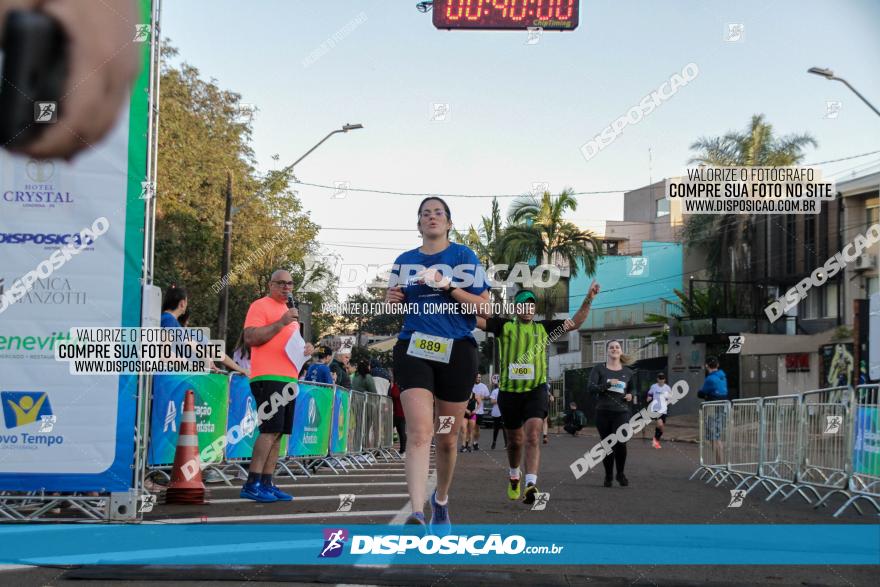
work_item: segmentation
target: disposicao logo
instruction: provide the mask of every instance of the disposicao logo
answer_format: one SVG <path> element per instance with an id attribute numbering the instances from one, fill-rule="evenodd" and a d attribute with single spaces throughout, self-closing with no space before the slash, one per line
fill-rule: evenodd
<path id="1" fill-rule="evenodd" d="M 13 392 L 0 392 L 0 401 L 2 401 L 5 425 L 9 429 L 34 423 L 43 416 L 51 416 L 53 412 L 46 392 Z"/>
<path id="2" fill-rule="evenodd" d="M 324 538 L 324 546 L 319 554 L 319 558 L 339 557 L 342 553 L 344 549 L 344 545 L 348 538 L 348 534 L 347 530 L 339 528 L 326 528 L 323 530 Z"/>

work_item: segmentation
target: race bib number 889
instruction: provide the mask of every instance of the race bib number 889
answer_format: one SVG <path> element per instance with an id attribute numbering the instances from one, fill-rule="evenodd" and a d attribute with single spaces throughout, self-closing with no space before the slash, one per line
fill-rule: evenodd
<path id="1" fill-rule="evenodd" d="M 444 363 L 448 363 L 450 359 L 453 341 L 451 338 L 447 338 L 429 335 L 419 332 L 414 332 L 411 337 L 409 346 L 407 352 L 408 355 Z"/>

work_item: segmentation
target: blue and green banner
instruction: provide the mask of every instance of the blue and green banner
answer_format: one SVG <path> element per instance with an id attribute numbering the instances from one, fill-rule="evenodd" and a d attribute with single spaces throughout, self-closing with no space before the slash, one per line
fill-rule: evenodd
<path id="1" fill-rule="evenodd" d="M 875 406 L 864 406 L 860 405 L 856 407 L 855 420 L 855 438 L 853 452 L 853 472 L 880 477 L 880 410 Z"/>
<path id="2" fill-rule="evenodd" d="M 257 427 L 258 419 L 256 403 L 250 389 L 249 379 L 245 376 L 239 374 L 235 374 L 230 377 L 229 392 L 229 407 L 227 423 L 227 433 L 234 426 L 238 425 L 240 433 L 232 435 L 227 434 L 228 441 L 225 450 L 226 459 L 250 459 L 252 455 L 254 442 L 259 433 Z M 235 444 L 231 443 L 233 438 L 239 440 Z"/>
<path id="3" fill-rule="evenodd" d="M 148 465 L 153 467 L 173 464 L 178 439 L 184 399 L 188 390 L 192 389 L 195 393 L 195 410 L 199 447 L 200 452 L 227 432 L 227 412 L 229 400 L 229 377 L 221 374 L 189 375 L 172 375 L 153 375 L 153 400 L 151 414 L 151 431 L 148 455 Z M 216 454 L 207 462 L 221 462 L 222 454 Z"/>
<path id="4" fill-rule="evenodd" d="M 330 442 L 330 454 L 339 455 L 346 454 L 348 450 L 349 424 L 350 400 L 351 395 L 349 390 L 337 386 L 334 395 L 333 413 Z"/>
<path id="5" fill-rule="evenodd" d="M 293 457 L 314 456 L 324 456 L 328 454 L 333 407 L 335 386 L 326 384 L 299 382 L 294 414 L 293 429 L 290 439 L 288 455 Z"/>

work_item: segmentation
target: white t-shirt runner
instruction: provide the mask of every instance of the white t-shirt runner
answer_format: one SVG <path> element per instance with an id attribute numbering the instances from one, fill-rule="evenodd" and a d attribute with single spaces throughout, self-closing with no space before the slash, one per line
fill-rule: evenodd
<path id="1" fill-rule="evenodd" d="M 473 385 L 473 392 L 477 398 L 478 401 L 476 409 L 474 413 L 477 415 L 484 415 L 484 405 L 485 401 L 490 395 L 489 389 L 483 382 Z"/>
<path id="2" fill-rule="evenodd" d="M 653 399 L 649 408 L 653 412 L 666 415 L 668 407 L 668 401 L 671 394 L 671 389 L 669 385 L 665 384 L 661 386 L 656 383 L 651 386 L 648 392 L 648 396 L 652 396 Z"/>
<path id="3" fill-rule="evenodd" d="M 501 413 L 497 400 L 499 392 L 499 388 L 497 387 L 491 391 L 490 398 L 494 403 L 491 411 L 491 415 L 493 418 L 497 418 L 501 417 Z"/>

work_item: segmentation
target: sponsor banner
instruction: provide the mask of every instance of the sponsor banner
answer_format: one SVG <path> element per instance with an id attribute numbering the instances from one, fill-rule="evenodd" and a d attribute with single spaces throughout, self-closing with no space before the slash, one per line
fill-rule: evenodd
<path id="1" fill-rule="evenodd" d="M 349 426 L 350 400 L 351 396 L 349 391 L 340 387 L 336 387 L 334 396 L 332 424 L 329 450 L 331 454 L 345 454 L 348 450 Z"/>
<path id="2" fill-rule="evenodd" d="M 191 376 L 171 375 L 157 375 L 153 377 L 153 398 L 151 412 L 151 439 L 148 457 L 148 466 L 173 465 L 179 432 L 184 400 L 187 390 L 192 389 L 195 393 L 195 408 L 199 447 L 200 452 L 226 433 L 227 409 L 229 398 L 228 376 L 220 374 Z M 221 462 L 222 454 L 212 455 L 210 462 Z"/>
<path id="3" fill-rule="evenodd" d="M 87 376 L 72 380 L 66 368 L 52 359 L 55 344 L 75 326 L 140 326 L 142 261 L 145 200 L 141 199 L 141 182 L 146 180 L 149 66 L 144 66 L 132 89 L 129 104 L 120 114 L 116 125 L 102 141 L 71 160 L 37 160 L 0 150 L 0 306 L 0 393 L 6 393 L 0 430 L 0 490 L 93 491 L 126 491 L 132 486 L 137 378 L 129 375 Z M 138 22 L 151 22 L 151 1 L 140 0 Z M 143 64 L 149 64 L 150 43 L 143 43 Z"/>
<path id="4" fill-rule="evenodd" d="M 257 410 L 258 406 L 250 390 L 249 378 L 239 374 L 233 374 L 230 379 L 229 396 L 229 408 L 227 422 L 227 443 L 225 447 L 225 455 L 227 460 L 236 459 L 248 460 L 252 457 L 254 443 L 259 434 L 258 426 L 259 422 Z M 280 443 L 279 456 L 285 456 L 288 445 L 288 435 L 283 435 Z M 237 443 L 232 441 L 239 437 L 238 433 L 230 435 L 229 430 L 238 424 L 240 430 L 248 433 L 242 436 Z"/>
<path id="5" fill-rule="evenodd" d="M 853 453 L 853 472 L 876 476 L 880 476 L 880 409 L 874 406 L 857 406 L 855 422 L 855 439 Z"/>
<path id="6" fill-rule="evenodd" d="M 293 457 L 310 456 L 324 456 L 328 454 L 330 433 L 334 399 L 334 390 L 335 386 L 316 383 L 298 382 L 299 393 L 296 397 L 293 426 L 289 448 L 288 455 Z"/>
<path id="7" fill-rule="evenodd" d="M 259 433 L 256 427 L 258 419 L 256 402 L 250 390 L 249 378 L 236 373 L 230 377 L 229 396 L 229 408 L 227 422 L 227 433 L 233 426 L 238 425 L 243 432 L 249 432 L 242 435 L 237 443 L 228 442 L 225 449 L 226 459 L 250 459 L 252 455 L 254 442 Z M 230 435 L 226 434 L 229 440 Z"/>
<path id="8" fill-rule="evenodd" d="M 880 524 L 755 524 L 733 525 L 709 524 L 677 525 L 648 524 L 594 525 L 454 525 L 454 534 L 442 537 L 418 535 L 412 527 L 381 525 L 338 526 L 257 524 L 111 525 L 101 527 L 101 540 L 94 540 L 94 526 L 66 524 L 41 527 L 39 532 L 22 525 L 0 526 L 0 564 L 45 565 L 179 564 L 184 552 L 187 564 L 307 565 L 394 564 L 421 565 L 591 565 L 632 564 L 632 549 L 621 546 L 632 544 L 633 536 L 649 536 L 659 532 L 675 546 L 675 557 L 666 549 L 647 549 L 639 553 L 639 565 L 876 565 L 880 554 Z"/>

